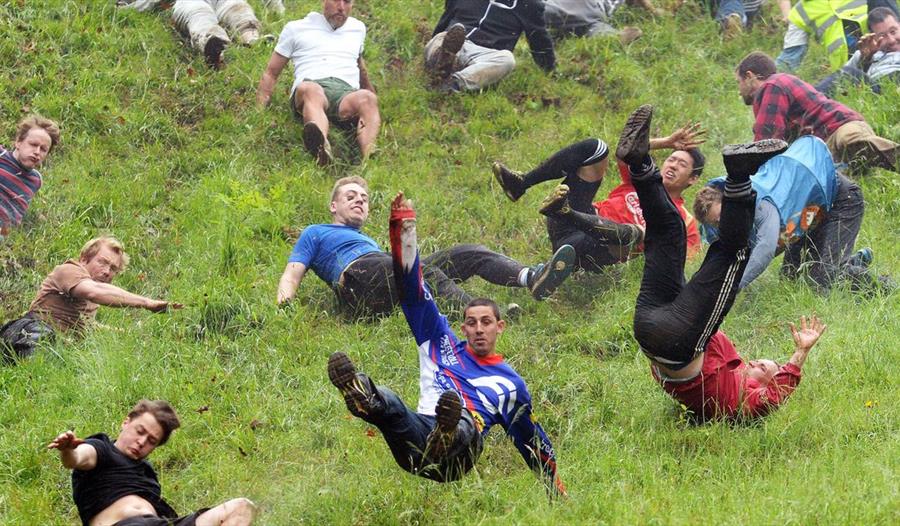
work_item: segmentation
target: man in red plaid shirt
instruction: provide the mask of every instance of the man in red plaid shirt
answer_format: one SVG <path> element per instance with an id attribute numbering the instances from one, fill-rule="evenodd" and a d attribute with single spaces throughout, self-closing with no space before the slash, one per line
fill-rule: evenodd
<path id="1" fill-rule="evenodd" d="M 741 61 L 735 72 L 740 94 L 746 104 L 752 106 L 755 115 L 754 140 L 779 139 L 790 141 L 801 135 L 812 134 L 824 140 L 837 161 L 853 161 L 863 166 L 872 165 L 897 172 L 900 164 L 900 145 L 878 136 L 860 114 L 820 93 L 813 86 L 790 74 L 776 73 L 776 66 L 772 58 L 761 52 L 752 52 Z"/>

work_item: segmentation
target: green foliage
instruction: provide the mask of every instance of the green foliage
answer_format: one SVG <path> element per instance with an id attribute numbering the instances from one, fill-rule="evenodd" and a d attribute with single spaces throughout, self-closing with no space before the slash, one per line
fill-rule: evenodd
<path id="1" fill-rule="evenodd" d="M 213 71 L 175 35 L 167 14 L 117 10 L 112 1 L 14 0 L 0 3 L 0 127 L 7 142 L 19 117 L 33 111 L 60 121 L 64 139 L 43 169 L 45 183 L 23 227 L 10 234 L 0 253 L 0 312 L 6 320 L 25 311 L 44 275 L 100 232 L 121 237 L 133 260 L 117 283 L 135 292 L 185 302 L 186 309 L 166 315 L 102 308 L 98 327 L 81 340 L 62 338 L 31 360 L 0 371 L 0 524 L 76 524 L 67 473 L 44 444 L 64 429 L 115 434 L 125 410 L 141 397 L 170 399 L 185 424 L 153 457 L 167 497 L 182 512 L 243 495 L 260 504 L 260 524 L 585 524 L 759 523 L 764 524 L 896 524 L 900 518 L 898 296 L 862 299 L 841 288 L 823 298 L 801 283 L 782 282 L 774 267 L 738 300 L 724 327 L 744 356 L 785 359 L 792 347 L 785 322 L 814 311 L 828 322 L 828 332 L 810 358 L 803 383 L 786 407 L 755 426 L 693 425 L 654 382 L 631 334 L 631 316 L 642 268 L 641 259 L 596 276 L 575 276 L 553 299 L 536 304 L 522 291 L 470 281 L 467 290 L 523 305 L 525 313 L 503 336 L 499 349 L 529 383 L 538 416 L 554 441 L 571 498 L 553 505 L 507 440 L 494 431 L 475 471 L 458 483 L 439 485 L 401 472 L 378 434 L 350 416 L 324 374 L 327 356 L 338 349 L 347 352 L 373 377 L 415 405 L 418 369 L 413 342 L 400 313 L 373 323 L 352 323 L 336 315 L 329 287 L 310 275 L 290 308 L 274 307 L 275 288 L 298 228 L 330 219 L 325 205 L 335 177 L 358 172 L 371 181 L 372 214 L 366 231 L 385 246 L 388 200 L 401 189 L 417 203 L 423 254 L 458 242 L 479 242 L 531 264 L 550 252 L 537 206 L 549 186 L 536 188 L 513 205 L 494 187 L 488 166 L 495 158 L 524 170 L 570 142 L 596 135 L 613 144 L 629 111 L 639 103 L 655 103 L 654 132 L 661 135 L 690 120 L 701 120 L 709 131 L 707 178 L 723 172 L 716 152 L 723 144 L 750 139 L 751 114 L 738 98 L 732 68 L 753 47 L 778 54 L 782 32 L 772 15 L 743 37 L 723 43 L 714 23 L 692 3 L 661 19 L 624 7 L 614 23 L 640 25 L 645 36 L 625 48 L 615 39 L 568 39 L 558 45 L 559 71 L 547 76 L 534 65 L 523 43 L 515 53 L 519 66 L 499 87 L 477 95 L 444 96 L 425 90 L 420 54 L 444 3 L 401 0 L 355 3 L 355 11 L 368 25 L 367 59 L 384 118 L 378 153 L 364 168 L 344 162 L 327 171 L 318 170 L 301 146 L 300 127 L 286 109 L 290 72 L 282 74 L 270 108 L 257 111 L 253 94 L 274 43 L 229 47 L 224 71 Z M 896 174 L 875 170 L 861 182 L 868 202 L 859 246 L 874 246 L 878 271 L 900 274 L 897 245 L 900 186 Z M 881 97 L 853 88 L 839 98 L 865 114 L 878 132 L 899 139 L 900 95 L 893 86 Z M 250 0 L 270 34 L 319 5 L 317 1 L 290 2 L 284 19 L 264 10 L 261 1 Z M 814 45 L 800 74 L 813 80 L 823 76 L 824 52 Z M 344 137 L 341 156 L 352 157 L 353 141 Z"/>

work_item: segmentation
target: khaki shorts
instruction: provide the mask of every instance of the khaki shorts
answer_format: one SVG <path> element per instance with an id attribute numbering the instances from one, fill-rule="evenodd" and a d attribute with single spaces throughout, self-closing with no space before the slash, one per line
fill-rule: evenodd
<path id="1" fill-rule="evenodd" d="M 864 121 L 851 121 L 842 125 L 828 137 L 826 143 L 836 162 L 846 162 L 856 158 L 864 158 L 867 164 L 881 167 L 887 169 L 896 170 L 897 157 L 900 152 L 900 145 L 884 138 L 877 136 L 869 124 Z"/>
<path id="2" fill-rule="evenodd" d="M 329 77 L 321 79 L 313 80 L 304 78 L 303 82 L 312 82 L 317 84 L 322 87 L 328 104 L 326 114 L 330 120 L 337 122 L 344 120 L 339 117 L 339 110 L 340 104 L 345 96 L 358 90 L 341 79 L 333 77 Z M 293 112 L 296 116 L 302 120 L 302 108 L 296 99 L 295 101 L 296 89 L 292 94 L 290 99 Z"/>

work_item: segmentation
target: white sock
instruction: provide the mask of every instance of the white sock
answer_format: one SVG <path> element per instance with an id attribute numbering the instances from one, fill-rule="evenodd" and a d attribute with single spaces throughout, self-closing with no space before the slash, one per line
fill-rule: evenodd
<path id="1" fill-rule="evenodd" d="M 528 288 L 528 282 L 531 271 L 531 268 L 526 267 L 519 271 L 518 278 L 518 283 L 523 287 Z"/>

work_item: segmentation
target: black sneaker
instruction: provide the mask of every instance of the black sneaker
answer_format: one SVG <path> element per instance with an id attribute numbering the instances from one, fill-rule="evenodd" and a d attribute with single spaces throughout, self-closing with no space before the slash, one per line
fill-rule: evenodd
<path id="1" fill-rule="evenodd" d="M 509 199 L 514 202 L 518 200 L 521 196 L 525 194 L 526 190 L 523 179 L 522 174 L 509 169 L 499 161 L 495 161 L 492 166 L 492 170 L 495 178 Z"/>
<path id="2" fill-rule="evenodd" d="M 443 41 L 440 48 L 432 59 L 428 66 L 434 83 L 438 84 L 449 77 L 453 72 L 457 54 L 465 42 L 466 38 L 466 30 L 464 24 L 456 23 L 449 28 L 445 33 Z"/>
<path id="3" fill-rule="evenodd" d="M 529 288 L 533 297 L 539 301 L 544 299 L 551 295 L 571 273 L 575 269 L 576 250 L 570 245 L 563 245 L 557 250 L 546 264 L 539 264 L 533 267 L 529 279 Z"/>
<path id="4" fill-rule="evenodd" d="M 623 129 L 617 146 L 616 157 L 624 162 L 629 166 L 637 166 L 641 164 L 649 153 L 650 125 L 652 117 L 653 105 L 642 105 L 630 115 Z"/>
<path id="5" fill-rule="evenodd" d="M 329 359 L 327 368 L 330 381 L 341 393 L 350 412 L 357 417 L 373 414 L 380 406 L 377 396 L 377 392 L 371 380 L 366 376 L 358 372 L 349 357 L 344 353 L 339 351 L 332 354 Z"/>
<path id="6" fill-rule="evenodd" d="M 750 176 L 754 175 L 766 161 L 786 150 L 789 146 L 785 141 L 776 139 L 767 139 L 751 143 L 726 145 L 722 150 L 723 162 L 725 166 L 728 179 L 734 182 L 740 183 L 748 180 Z"/>
<path id="7" fill-rule="evenodd" d="M 320 128 L 314 122 L 308 122 L 304 124 L 303 133 L 303 140 L 304 146 L 307 150 L 316 160 L 318 165 L 324 167 L 332 162 L 332 157 L 330 145 Z"/>
<path id="8" fill-rule="evenodd" d="M 567 197 L 570 189 L 568 185 L 560 184 L 543 200 L 539 209 L 539 213 L 548 216 L 568 213 L 571 209 Z"/>
<path id="9" fill-rule="evenodd" d="M 227 42 L 220 38 L 213 36 L 208 39 L 204 47 L 204 56 L 206 61 L 209 66 L 215 69 L 221 69 L 224 63 L 223 58 L 223 53 L 226 46 Z"/>
<path id="10" fill-rule="evenodd" d="M 458 393 L 451 389 L 443 392 L 439 398 L 435 408 L 436 421 L 435 426 L 426 439 L 425 450 L 425 456 L 434 461 L 438 462 L 444 457 L 454 441 L 458 424 L 462 414 L 462 404 Z"/>

